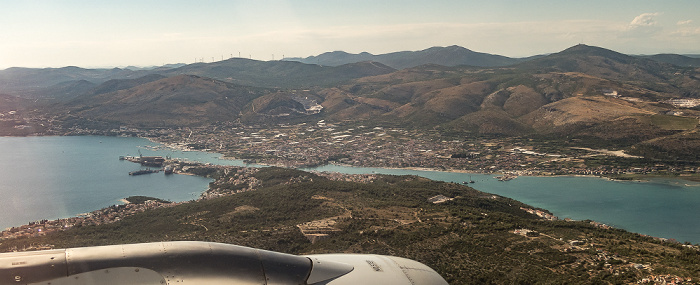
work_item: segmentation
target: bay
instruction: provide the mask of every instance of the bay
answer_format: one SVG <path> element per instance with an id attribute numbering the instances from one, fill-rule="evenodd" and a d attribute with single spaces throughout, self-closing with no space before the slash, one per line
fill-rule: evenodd
<path id="1" fill-rule="evenodd" d="M 72 217 L 84 213 L 117 204 L 121 204 L 120 199 L 136 195 L 150 196 L 177 202 L 195 199 L 207 188 L 210 179 L 195 176 L 154 174 L 134 176 L 129 176 L 128 172 L 141 169 L 139 164 L 119 160 L 119 156 L 126 155 L 136 156 L 140 150 L 144 155 L 169 154 L 173 152 L 164 150 L 154 151 L 147 148 L 160 146 L 145 139 L 116 137 L 81 136 L 79 137 L 0 137 L 0 229 L 26 224 L 32 221 Z M 198 153 L 175 153 L 195 160 L 200 157 L 210 161 L 214 159 L 213 154 Z"/>
<path id="2" fill-rule="evenodd" d="M 0 229 L 24 224 L 34 220 L 64 218 L 120 203 L 120 199 L 134 195 L 150 196 L 175 201 L 195 200 L 207 187 L 210 179 L 194 176 L 157 174 L 129 176 L 128 172 L 140 169 L 138 164 L 117 160 L 121 155 L 160 155 L 213 164 L 244 166 L 243 161 L 222 159 L 220 154 L 194 151 L 177 151 L 141 138 L 83 136 L 79 137 L 0 137 Z M 678 180 L 654 180 L 647 182 L 613 181 L 592 177 L 521 177 L 505 182 L 499 181 L 489 174 L 473 174 L 419 170 L 374 168 L 327 165 L 303 170 L 325 171 L 352 174 L 372 173 L 398 175 L 416 175 L 435 180 L 459 183 L 474 180 L 470 186 L 478 190 L 515 199 L 536 207 L 547 209 L 558 217 L 579 220 L 589 219 L 634 232 L 700 244 L 700 184 Z"/>

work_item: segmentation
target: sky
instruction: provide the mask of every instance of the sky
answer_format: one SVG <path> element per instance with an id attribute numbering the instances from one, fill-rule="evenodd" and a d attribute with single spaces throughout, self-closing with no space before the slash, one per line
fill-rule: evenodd
<path id="1" fill-rule="evenodd" d="M 557 52 L 580 43 L 602 47 L 628 54 L 654 54 L 663 53 L 700 54 L 700 0 L 655 1 L 643 0 L 588 0 L 584 1 L 546 0 L 461 0 L 431 0 L 427 1 L 401 0 L 316 0 L 228 1 L 135 0 L 105 1 L 73 0 L 0 0 L 0 69 L 12 67 L 52 67 L 77 66 L 90 68 L 101 67 L 152 66 L 177 63 L 211 62 L 238 56 L 260 60 L 278 60 L 284 57 L 305 57 L 338 50 L 354 53 L 367 52 L 375 54 L 421 50 L 431 47 L 457 45 L 476 51 L 513 57 L 520 57 Z"/>

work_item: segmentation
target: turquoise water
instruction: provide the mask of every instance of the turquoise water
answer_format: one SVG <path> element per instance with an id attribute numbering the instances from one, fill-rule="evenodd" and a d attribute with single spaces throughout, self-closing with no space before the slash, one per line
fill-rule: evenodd
<path id="1" fill-rule="evenodd" d="M 671 238 L 684 242 L 700 243 L 700 184 L 678 180 L 655 180 L 648 182 L 612 181 L 600 178 L 564 176 L 558 177 L 531 177 L 523 176 L 507 182 L 498 181 L 493 175 L 395 169 L 349 167 L 333 165 L 314 168 L 319 171 L 339 172 L 356 174 L 373 173 L 400 175 L 416 175 L 436 180 L 461 183 L 472 179 L 476 183 L 468 185 L 478 190 L 511 198 L 536 207 L 547 209 L 560 218 L 569 218 L 577 220 L 593 220 L 630 231 L 658 237 Z"/>
<path id="2" fill-rule="evenodd" d="M 138 138 L 84 136 L 80 137 L 0 137 L 0 229 L 25 224 L 30 221 L 68 217 L 120 203 L 120 199 L 134 195 L 150 196 L 176 201 L 184 201 L 198 198 L 200 193 L 206 190 L 210 179 L 192 176 L 156 174 L 129 176 L 128 172 L 140 169 L 138 164 L 117 160 L 122 155 L 137 156 L 139 151 L 144 155 L 160 155 L 222 165 L 245 165 L 241 160 L 223 160 L 219 154 L 199 152 L 185 152 L 159 148 L 159 144 Z M 649 182 L 623 182 L 587 177 L 520 177 L 507 182 L 499 182 L 490 175 L 396 169 L 364 168 L 328 165 L 308 170 L 330 171 L 354 174 L 375 173 L 402 175 L 417 175 L 436 180 L 460 183 L 471 179 L 477 182 L 469 185 L 479 190 L 512 198 L 533 206 L 547 209 L 559 217 L 579 220 L 590 219 L 635 232 L 700 244 L 700 185 L 677 180 L 656 180 Z"/>

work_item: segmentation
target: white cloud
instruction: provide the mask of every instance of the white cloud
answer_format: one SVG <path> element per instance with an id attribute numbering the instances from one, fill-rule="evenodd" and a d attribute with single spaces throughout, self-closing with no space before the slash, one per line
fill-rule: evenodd
<path id="1" fill-rule="evenodd" d="M 657 26 L 658 24 L 655 19 L 655 17 L 659 15 L 659 13 L 644 13 L 634 18 L 630 24 L 630 27 L 642 27 Z"/>
<path id="2" fill-rule="evenodd" d="M 627 27 L 623 32 L 621 36 L 625 38 L 647 38 L 653 35 L 662 30 L 662 28 L 656 20 L 656 17 L 660 15 L 660 13 L 643 13 L 632 20 Z"/>
<path id="3" fill-rule="evenodd" d="M 680 21 L 677 23 L 677 27 L 675 31 L 674 31 L 669 35 L 676 37 L 682 38 L 684 42 L 688 40 L 688 39 L 697 41 L 700 34 L 700 29 L 697 25 L 693 25 L 693 20 L 686 20 L 684 21 Z"/>
<path id="4" fill-rule="evenodd" d="M 697 42 L 699 35 L 700 37 L 700 27 L 684 25 L 685 26 L 680 26 L 677 30 L 671 33 L 671 36 L 675 36 L 685 38 L 694 38 Z"/>

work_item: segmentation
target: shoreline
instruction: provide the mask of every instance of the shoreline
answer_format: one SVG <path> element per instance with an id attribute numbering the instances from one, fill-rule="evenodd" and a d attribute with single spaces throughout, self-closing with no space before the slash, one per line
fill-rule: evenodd
<path id="1" fill-rule="evenodd" d="M 578 174 L 544 175 L 525 175 L 517 174 L 526 177 L 571 177 L 596 178 L 619 182 L 663 183 L 670 185 L 685 187 L 700 187 L 700 185 L 693 185 L 697 183 L 686 183 L 686 177 L 682 176 L 662 175 L 645 175 L 650 180 L 636 180 L 616 179 L 603 176 Z M 343 167 L 358 168 L 371 168 L 404 171 L 418 171 L 462 174 L 465 178 L 455 178 L 455 183 L 459 183 L 462 179 L 466 180 L 468 174 L 487 175 L 506 173 L 520 173 L 520 171 L 513 171 L 477 172 L 479 171 L 456 169 L 439 169 L 423 167 L 372 167 L 361 167 L 337 163 L 330 163 L 329 165 L 335 165 Z M 210 150 L 206 151 L 196 151 L 197 152 L 215 154 L 219 157 L 213 159 L 226 160 L 240 160 L 225 157 L 219 153 L 214 152 Z M 131 137 L 134 138 L 145 139 L 161 146 L 168 146 L 153 139 L 139 137 Z M 178 174 L 196 176 L 195 174 L 176 172 Z M 206 161 L 202 162 L 195 160 L 189 161 L 204 164 L 208 163 Z M 320 166 L 306 168 L 305 171 L 309 171 Z M 254 167 L 258 168 L 261 164 L 253 166 L 248 165 L 242 167 Z M 657 179 L 666 181 L 667 182 L 653 181 Z M 517 184 L 517 178 L 511 181 Z M 161 151 L 169 151 L 166 149 L 158 149 Z M 347 173 L 337 172 L 341 174 L 345 175 Z M 93 137 L 105 137 L 103 136 L 90 136 Z M 212 159 L 210 156 L 204 159 Z M 119 202 L 124 203 L 121 199 Z M 138 145 L 143 147 L 143 144 Z M 366 174 L 373 174 L 368 172 Z M 215 165 L 216 163 L 211 163 Z"/>
<path id="2" fill-rule="evenodd" d="M 40 230 L 38 234 L 35 232 L 30 236 L 46 234 L 55 231 L 60 231 L 74 226 L 74 224 L 84 224 L 88 221 L 87 225 L 96 225 L 116 222 L 121 219 L 117 219 L 110 221 L 104 221 L 95 223 L 91 223 L 90 221 L 101 216 L 105 216 L 111 208 L 118 205 L 111 206 L 73 217 L 51 220 L 38 221 L 14 227 L 8 228 L 1 232 L 0 240 L 13 237 L 5 237 L 11 229 L 26 230 L 32 230 L 32 228 L 38 228 L 45 229 L 45 231 Z M 660 241 L 664 241 L 669 239 L 631 231 L 617 225 L 610 225 L 592 220 L 591 224 L 597 227 L 604 228 L 614 228 L 624 230 L 636 234 L 653 238 Z M 161 207 L 166 207 L 189 203 L 193 201 L 185 201 L 181 202 L 171 203 L 169 202 L 164 204 L 151 207 L 146 207 L 142 209 L 133 211 L 129 213 L 122 213 L 121 218 L 131 214 Z M 134 207 L 140 205 L 129 202 L 126 197 L 118 200 L 123 203 L 122 207 Z M 560 219 L 552 214 L 548 214 L 552 217 L 542 216 L 539 217 L 550 220 L 555 220 L 570 221 L 583 221 L 585 220 Z M 427 171 L 436 171 L 434 170 L 427 170 L 424 168 L 415 168 L 410 170 Z M 352 176 L 357 174 L 350 174 L 335 172 L 344 175 Z M 210 165 L 206 165 L 202 163 L 201 165 L 205 167 L 213 167 Z M 584 175 L 576 175 L 580 177 L 591 177 Z M 226 167 L 241 167 L 239 166 L 223 166 Z M 400 170 L 406 170 L 406 168 L 397 168 Z M 62 226 L 59 228 L 53 227 L 56 225 Z M 197 175 L 186 173 L 189 175 Z M 379 172 L 377 175 L 381 175 Z"/>
<path id="3" fill-rule="evenodd" d="M 398 170 L 420 171 L 431 172 L 453 173 L 458 174 L 463 174 L 466 180 L 466 175 L 470 174 L 486 175 L 502 173 L 502 172 L 481 173 L 481 172 L 458 170 L 442 170 L 427 168 L 415 167 L 403 168 L 372 167 L 377 169 Z M 523 175 L 521 176 L 542 177 L 550 177 L 554 178 L 561 177 L 572 177 L 595 178 L 600 178 L 611 181 L 614 181 L 608 178 L 592 175 L 539 175 L 541 176 L 533 175 Z M 125 205 L 129 205 L 132 204 L 125 198 L 123 198 L 118 200 Z M 327 171 L 338 173 L 342 175 L 353 175 L 348 173 L 333 171 Z M 196 163 L 206 167 L 207 162 L 201 162 L 197 161 Z M 328 164 L 331 165 L 335 165 L 343 167 L 354 167 L 352 166 L 337 164 Z M 198 176 L 191 173 L 185 173 L 175 172 L 179 174 Z M 219 166 L 221 167 L 244 167 L 246 166 Z M 367 174 L 376 174 L 380 175 L 382 173 L 364 173 Z M 304 171 L 314 171 L 311 169 L 304 169 Z M 220 167 L 217 165 L 209 165 L 215 167 Z M 645 183 L 650 181 L 638 181 Z M 623 229 L 624 228 L 616 226 L 614 227 Z M 626 182 L 631 180 L 622 180 Z M 256 169 L 260 167 L 252 167 Z M 440 182 L 440 179 L 435 180 Z M 482 191 L 489 191 L 487 190 L 479 190 Z M 412 175 L 407 173 L 406 175 Z M 459 183 L 458 181 L 453 183 Z"/>
<path id="4" fill-rule="evenodd" d="M 183 152 L 201 152 L 211 154 L 219 155 L 219 160 L 238 161 L 248 167 L 256 167 L 260 166 L 267 167 L 276 167 L 300 169 L 310 169 L 322 167 L 328 165 L 335 165 L 344 167 L 359 168 L 377 168 L 395 170 L 404 170 L 423 171 L 453 173 L 475 174 L 482 175 L 502 175 L 508 173 L 514 173 L 518 176 L 531 177 L 570 177 L 599 178 L 616 182 L 629 182 L 650 183 L 655 179 L 683 182 L 682 186 L 687 187 L 700 187 L 700 177 L 662 174 L 631 174 L 632 179 L 619 179 L 619 178 L 588 174 L 555 174 L 551 175 L 535 174 L 521 174 L 518 172 L 529 172 L 532 170 L 502 170 L 491 172 L 484 172 L 476 170 L 456 169 L 441 169 L 425 167 L 393 167 L 371 166 L 357 166 L 339 163 L 331 163 L 309 167 L 291 167 L 279 164 L 257 163 L 245 163 L 243 159 L 226 156 L 210 149 L 206 150 L 197 150 L 179 146 L 178 143 L 169 143 L 163 142 L 151 137 L 136 136 L 132 138 L 138 138 L 145 139 L 153 143 L 158 144 L 165 148 Z M 38 135 L 30 137 L 61 137 L 65 135 Z M 120 137 L 118 136 L 88 135 L 84 135 L 90 137 Z M 75 137 L 83 135 L 69 135 L 65 137 Z M 186 173 L 176 173 L 184 175 L 193 175 Z M 19 137 L 17 136 L 4 136 L 7 137 Z M 698 184 L 690 184 L 686 182 L 696 183 Z M 200 161 L 191 161 L 195 163 Z"/>
<path id="5" fill-rule="evenodd" d="M 317 165 L 309 167 L 291 167 L 279 164 L 259 163 L 245 163 L 243 159 L 226 156 L 210 149 L 204 150 L 198 150 L 182 147 L 178 145 L 180 143 L 168 143 L 160 141 L 155 138 L 149 137 L 136 136 L 136 138 L 145 139 L 153 143 L 158 144 L 166 148 L 183 152 L 201 152 L 219 155 L 219 160 L 238 161 L 247 167 L 255 167 L 259 166 L 268 167 L 276 167 L 300 169 L 309 169 L 321 167 L 328 165 L 335 165 L 345 167 L 368 168 L 378 168 L 396 170 L 409 170 L 456 173 L 489 174 L 497 174 L 502 175 L 508 173 L 516 173 L 517 176 L 534 177 L 575 177 L 600 178 L 617 182 L 631 182 L 650 183 L 653 178 L 666 179 L 674 181 L 681 181 L 698 183 L 697 185 L 683 184 L 686 187 L 700 187 L 700 175 L 694 178 L 692 176 L 653 174 L 631 174 L 632 179 L 622 179 L 598 175 L 586 174 L 555 174 L 551 175 L 535 174 L 519 174 L 519 172 L 531 172 L 531 170 L 502 170 L 491 172 L 482 172 L 477 170 L 455 169 L 441 169 L 425 167 L 393 167 L 371 166 L 357 166 L 338 163 L 330 163 L 323 165 Z M 98 137 L 101 135 L 87 135 Z M 62 136 L 60 135 L 49 135 L 52 136 Z"/>
<path id="6" fill-rule="evenodd" d="M 603 178 L 611 181 L 626 182 L 624 181 L 646 183 L 656 178 L 658 179 L 680 181 L 696 183 L 695 185 L 684 183 L 683 186 L 688 187 L 700 187 L 700 175 L 696 176 L 684 176 L 679 173 L 675 175 L 671 174 L 630 174 L 632 179 L 622 179 L 611 177 L 598 175 L 578 174 L 557 174 L 553 175 L 531 174 L 520 174 L 517 172 L 531 172 L 531 170 L 502 170 L 491 172 L 484 172 L 476 170 L 456 169 L 441 169 L 425 167 L 393 167 L 373 166 L 369 165 L 365 166 L 359 166 L 329 163 L 328 165 L 336 165 L 346 167 L 371 168 L 377 168 L 397 170 L 431 171 L 436 172 L 462 173 L 485 174 L 498 174 L 515 173 L 519 176 L 538 177 L 564 177 L 568 176 L 577 177 Z M 4 138 L 51 137 L 77 137 L 81 136 L 96 137 L 127 137 L 145 139 L 152 143 L 157 144 L 165 148 L 183 152 L 201 152 L 219 155 L 219 160 L 239 161 L 247 167 L 267 166 L 300 169 L 301 168 L 308 169 L 322 167 L 326 165 L 320 165 L 301 167 L 292 167 L 279 164 L 257 163 L 244 163 L 244 159 L 240 159 L 223 155 L 210 149 L 202 150 L 198 150 L 180 146 L 181 143 L 169 143 L 157 140 L 157 138 L 141 136 L 97 135 L 92 134 L 86 135 L 58 135 L 54 134 L 48 135 L 38 135 L 34 134 L 26 136 L 0 136 Z M 617 152 L 606 150 L 597 150 L 579 147 L 573 147 L 576 149 L 584 149 L 598 151 Z"/>
<path id="7" fill-rule="evenodd" d="M 517 176 L 528 177 L 546 178 L 567 177 L 596 178 L 602 179 L 615 182 L 627 182 L 652 183 L 653 178 L 665 180 L 683 182 L 694 182 L 698 184 L 692 185 L 685 183 L 682 186 L 689 187 L 700 187 L 700 181 L 686 179 L 682 176 L 660 175 L 635 175 L 635 179 L 620 179 L 598 175 L 582 174 L 566 174 L 544 175 L 520 174 L 517 172 L 527 172 L 527 170 L 504 171 L 502 170 L 491 172 L 481 172 L 474 170 L 465 170 L 455 169 L 445 170 L 432 168 L 414 167 L 399 168 L 395 167 L 362 166 L 355 166 L 351 165 L 330 163 L 322 166 L 308 167 L 301 169 L 311 169 L 321 167 L 328 165 L 333 165 L 342 167 L 359 168 L 374 168 L 396 170 L 407 170 L 433 172 L 453 173 L 464 174 L 489 175 L 493 175 L 516 174 Z"/>

